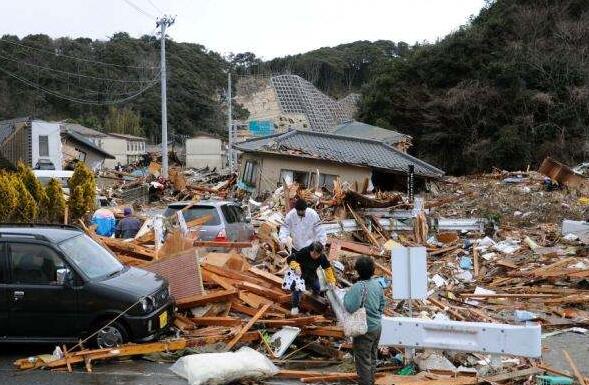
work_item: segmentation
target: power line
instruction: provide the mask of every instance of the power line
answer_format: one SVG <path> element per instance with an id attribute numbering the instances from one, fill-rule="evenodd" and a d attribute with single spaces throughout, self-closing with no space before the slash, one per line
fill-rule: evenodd
<path id="1" fill-rule="evenodd" d="M 151 7 L 155 8 L 158 13 L 163 14 L 162 10 L 154 4 L 155 3 L 151 1 L 153 0 L 148 0 L 148 2 L 153 6 Z"/>
<path id="2" fill-rule="evenodd" d="M 50 50 L 33 47 L 17 42 L 1 38 L 0 37 L 0 41 L 28 49 L 33 50 L 40 52 L 44 52 L 56 56 L 66 58 L 79 61 L 97 64 L 105 66 L 109 66 L 122 68 L 145 69 L 150 69 L 159 68 L 159 66 L 135 66 L 123 65 L 111 63 L 104 62 L 96 60 L 81 58 L 76 57 L 58 53 Z"/>
<path id="3" fill-rule="evenodd" d="M 37 89 L 47 94 L 66 100 L 82 104 L 97 105 L 110 105 L 119 104 L 131 100 L 140 95 L 159 82 L 157 78 L 134 94 L 127 97 L 113 100 L 108 100 L 102 101 L 85 99 L 68 96 L 52 90 L 47 89 L 27 79 L 21 77 L 0 67 L 0 71 L 13 78 L 29 86 Z"/>
<path id="4" fill-rule="evenodd" d="M 153 21 L 156 17 L 145 11 L 133 3 L 129 0 L 124 0 L 125 2 L 136 10 L 141 14 L 149 18 Z"/>
<path id="5" fill-rule="evenodd" d="M 0 54 L 0 58 L 14 62 L 20 64 L 33 67 L 44 70 L 68 75 L 69 76 L 77 77 L 86 78 L 103 81 L 108 81 L 122 83 L 145 83 L 148 81 L 142 80 L 126 80 L 106 78 L 89 75 L 78 74 L 66 71 L 56 69 L 31 63 L 29 63 L 7 56 Z"/>

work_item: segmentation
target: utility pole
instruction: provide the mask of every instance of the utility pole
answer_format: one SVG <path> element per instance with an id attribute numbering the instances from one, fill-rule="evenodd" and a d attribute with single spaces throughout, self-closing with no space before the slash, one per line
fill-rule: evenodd
<path id="1" fill-rule="evenodd" d="M 171 26 L 176 19 L 165 15 L 156 21 L 156 26 L 160 27 L 161 41 L 161 57 L 160 61 L 161 79 L 161 113 L 162 135 L 162 170 L 161 174 L 164 178 L 168 178 L 168 147 L 167 124 L 167 94 L 166 71 L 166 59 L 165 50 L 166 28 Z"/>
<path id="2" fill-rule="evenodd" d="M 231 173 L 234 171 L 233 143 L 233 138 L 232 115 L 232 91 L 231 74 L 229 69 L 228 74 L 228 89 L 227 93 L 228 113 L 228 144 L 229 148 L 228 149 L 229 169 Z"/>

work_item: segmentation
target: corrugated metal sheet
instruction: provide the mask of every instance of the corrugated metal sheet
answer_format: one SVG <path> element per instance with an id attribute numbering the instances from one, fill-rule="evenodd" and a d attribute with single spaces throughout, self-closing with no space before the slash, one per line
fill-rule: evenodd
<path id="1" fill-rule="evenodd" d="M 161 260 L 150 265 L 144 268 L 158 274 L 165 278 L 169 281 L 170 289 L 170 293 L 174 296 L 176 300 L 190 296 L 197 295 L 201 295 L 205 294 L 200 267 L 198 260 L 198 253 L 195 249 L 186 251 L 186 252 L 178 256 Z"/>

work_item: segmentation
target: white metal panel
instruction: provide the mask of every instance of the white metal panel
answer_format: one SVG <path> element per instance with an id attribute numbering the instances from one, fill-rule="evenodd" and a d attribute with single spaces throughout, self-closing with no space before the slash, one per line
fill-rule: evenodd
<path id="1" fill-rule="evenodd" d="M 427 252 L 425 247 L 412 247 L 408 248 L 402 247 L 394 247 L 391 252 L 393 294 L 393 299 L 425 299 L 427 296 L 427 267 L 426 256 Z"/>
<path id="2" fill-rule="evenodd" d="M 535 358 L 541 356 L 541 328 L 539 324 L 533 324 L 522 326 L 503 324 L 451 321 L 435 321 L 422 319 L 401 317 L 382 317 L 382 332 L 380 342 L 380 346 L 397 346 L 484 353 L 522 356 Z"/>

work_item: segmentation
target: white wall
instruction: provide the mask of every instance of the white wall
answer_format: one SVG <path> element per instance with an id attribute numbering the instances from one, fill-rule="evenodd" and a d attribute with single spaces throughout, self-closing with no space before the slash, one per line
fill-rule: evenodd
<path id="1" fill-rule="evenodd" d="M 102 138 L 101 148 L 115 157 L 117 159 L 105 159 L 104 168 L 113 169 L 119 162 L 122 166 L 127 164 L 127 144 L 125 139 L 109 136 Z"/>
<path id="2" fill-rule="evenodd" d="M 207 137 L 197 137 L 197 138 L 186 139 L 186 168 L 202 168 L 207 166 L 210 168 L 216 168 L 219 170 L 224 167 L 222 145 L 222 141 L 219 139 Z"/>
<path id="3" fill-rule="evenodd" d="M 55 170 L 62 170 L 62 151 L 60 129 L 60 123 L 50 123 L 42 121 L 32 121 L 31 136 L 32 151 L 31 156 L 32 162 L 32 166 L 34 169 L 40 159 L 49 159 L 55 167 Z M 48 136 L 48 144 L 49 156 L 40 157 L 39 152 L 39 136 Z"/>

